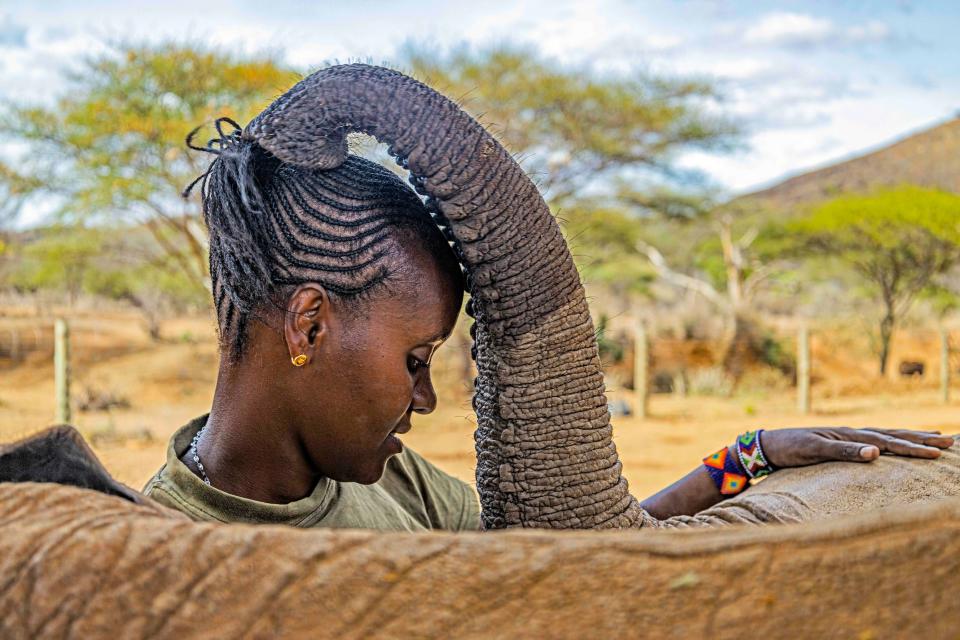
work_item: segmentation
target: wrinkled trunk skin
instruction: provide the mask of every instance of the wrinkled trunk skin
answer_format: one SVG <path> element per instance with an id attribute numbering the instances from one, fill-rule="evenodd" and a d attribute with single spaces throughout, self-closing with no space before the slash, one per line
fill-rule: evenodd
<path id="1" fill-rule="evenodd" d="M 422 84 L 393 71 L 364 65 L 346 65 L 319 71 L 300 82 L 247 126 L 243 133 L 283 161 L 319 169 L 337 167 L 346 157 L 348 132 L 365 132 L 388 144 L 393 155 L 412 173 L 411 180 L 447 233 L 467 269 L 475 336 L 478 374 L 474 404 L 477 414 L 477 483 L 486 528 L 525 527 L 580 528 L 640 526 L 645 514 L 629 493 L 612 439 L 594 331 L 580 279 L 557 224 L 535 186 L 498 142 L 450 100 Z"/>

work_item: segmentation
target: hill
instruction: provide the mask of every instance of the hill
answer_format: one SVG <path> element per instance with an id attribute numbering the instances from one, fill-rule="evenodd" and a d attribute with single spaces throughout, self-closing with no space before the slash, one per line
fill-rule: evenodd
<path id="1" fill-rule="evenodd" d="M 816 203 L 845 192 L 864 192 L 878 187 L 908 184 L 960 193 L 960 117 L 906 137 L 866 154 L 789 178 L 771 187 L 746 195 L 740 199 L 760 200 L 771 209 L 784 211 Z"/>

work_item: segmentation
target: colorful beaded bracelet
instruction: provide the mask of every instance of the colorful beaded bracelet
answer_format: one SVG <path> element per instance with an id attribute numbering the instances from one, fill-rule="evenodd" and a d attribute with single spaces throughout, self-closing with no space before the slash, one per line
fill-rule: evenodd
<path id="1" fill-rule="evenodd" d="M 725 447 L 702 460 L 708 473 L 722 495 L 735 495 L 746 489 L 750 479 L 763 477 L 775 470 L 764 455 L 760 441 L 763 429 L 755 432 L 749 431 L 738 436 L 733 448 L 736 452 L 736 456 L 731 453 L 731 447 Z"/>
<path id="2" fill-rule="evenodd" d="M 755 432 L 749 431 L 742 434 L 738 437 L 736 444 L 739 461 L 750 479 L 759 478 L 768 475 L 775 470 L 765 456 L 761 444 L 761 436 L 763 429 Z"/>
<path id="3" fill-rule="evenodd" d="M 736 456 L 731 454 L 729 447 L 724 447 L 715 453 L 703 459 L 704 466 L 722 495 L 736 495 L 746 488 L 748 480 Z"/>

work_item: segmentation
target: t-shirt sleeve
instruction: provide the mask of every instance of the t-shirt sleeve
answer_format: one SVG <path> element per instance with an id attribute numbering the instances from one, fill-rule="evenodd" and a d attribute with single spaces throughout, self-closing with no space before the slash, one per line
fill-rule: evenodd
<path id="1" fill-rule="evenodd" d="M 419 491 L 423 506 L 432 529 L 455 531 L 466 531 L 479 530 L 481 526 L 479 501 L 476 493 L 470 485 L 446 473 L 407 447 L 397 460 L 414 479 Z"/>
<path id="2" fill-rule="evenodd" d="M 159 504 L 183 513 L 194 521 L 217 520 L 204 513 L 202 509 L 193 504 L 164 477 L 166 465 L 148 481 L 143 490 L 143 494 Z"/>
<path id="3" fill-rule="evenodd" d="M 459 525 L 456 531 L 476 531 L 482 529 L 481 520 L 481 514 L 479 500 L 477 495 L 473 488 L 464 483 L 465 495 Z"/>

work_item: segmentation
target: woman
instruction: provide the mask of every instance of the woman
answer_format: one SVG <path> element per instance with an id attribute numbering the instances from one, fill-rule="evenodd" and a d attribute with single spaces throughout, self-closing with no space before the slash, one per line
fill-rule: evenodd
<path id="1" fill-rule="evenodd" d="M 333 171 L 309 171 L 277 161 L 257 145 L 228 135 L 204 182 L 203 205 L 211 241 L 211 275 L 223 350 L 212 411 L 178 431 L 171 442 L 168 462 L 144 490 L 149 496 L 200 519 L 404 530 L 477 528 L 480 512 L 472 489 L 404 448 L 398 436 L 410 430 L 412 413 L 431 413 L 437 402 L 428 371 L 435 351 L 452 332 L 463 297 L 462 275 L 455 256 L 415 194 L 384 167 L 353 157 Z"/>
<path id="2" fill-rule="evenodd" d="M 484 503 L 483 526 L 639 526 L 672 516 L 693 514 L 747 487 L 747 480 L 778 468 L 836 460 L 870 462 L 882 453 L 934 459 L 954 441 L 937 433 L 841 429 L 792 429 L 744 435 L 672 486 L 641 503 L 630 502 L 609 435 L 608 416 L 600 414 L 595 345 L 579 283 L 554 222 L 538 194 L 498 144 L 450 102 L 420 84 L 388 70 L 350 64 L 316 73 L 293 88 L 243 130 L 222 133 L 204 149 L 218 154 L 202 179 L 203 209 L 210 236 L 211 279 L 221 345 L 220 368 L 211 412 L 180 429 L 171 439 L 167 462 L 144 489 L 151 498 L 202 520 L 398 530 L 481 529 L 480 510 L 472 489 L 403 447 L 398 436 L 411 430 L 413 414 L 429 414 L 438 402 L 429 375 L 433 355 L 454 329 L 465 286 L 470 288 L 477 324 L 478 488 Z M 389 171 L 345 152 L 345 133 L 359 127 L 390 141 L 420 191 L 431 196 L 426 203 Z M 518 208 L 533 221 L 525 228 L 519 215 L 485 223 L 481 212 L 505 215 Z M 587 404 L 564 400 L 573 383 L 589 392 Z M 500 269 L 511 264 L 531 265 L 527 279 Z M 506 229 L 516 242 L 495 241 Z M 556 436 L 560 445 L 532 446 Z M 550 324 L 567 317 L 575 319 L 566 326 Z M 572 370 L 573 381 L 556 382 Z"/>

